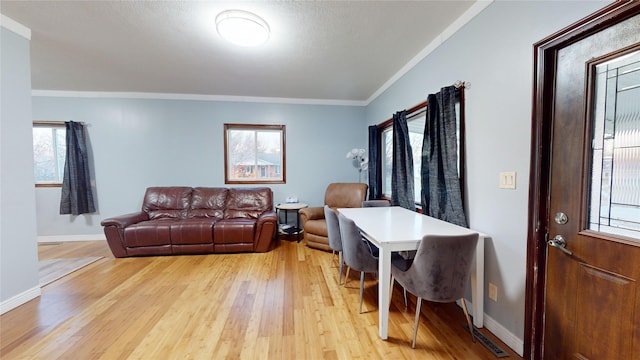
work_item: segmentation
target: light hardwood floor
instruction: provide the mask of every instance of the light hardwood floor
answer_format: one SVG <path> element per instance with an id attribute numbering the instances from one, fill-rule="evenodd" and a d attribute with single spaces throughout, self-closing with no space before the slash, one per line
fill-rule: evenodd
<path id="1" fill-rule="evenodd" d="M 346 288 L 337 284 L 338 271 L 330 253 L 307 248 L 303 243 L 279 241 L 277 248 L 267 253 L 151 257 L 114 259 L 104 241 L 39 245 L 40 258 L 96 256 L 101 254 L 104 258 L 43 288 L 42 296 L 0 316 L 0 358 L 5 359 L 409 359 L 497 359 L 479 343 L 474 343 L 463 327 L 465 322 L 462 310 L 454 304 L 423 303 L 416 349 L 410 347 L 416 298 L 410 296 L 409 309 L 405 311 L 400 288 L 396 287 L 390 312 L 389 339 L 385 342 L 378 337 L 377 289 L 375 280 L 367 276 L 363 314 L 358 313 L 359 273 L 353 272 Z M 510 353 L 510 359 L 522 359 L 483 328 L 485 334 Z"/>

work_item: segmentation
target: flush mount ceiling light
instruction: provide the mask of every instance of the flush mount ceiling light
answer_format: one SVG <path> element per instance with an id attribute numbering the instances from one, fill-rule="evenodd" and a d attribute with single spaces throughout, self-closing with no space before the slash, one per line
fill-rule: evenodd
<path id="1" fill-rule="evenodd" d="M 268 24 L 260 17 L 250 12 L 239 10 L 229 10 L 219 13 L 215 20 L 217 31 L 222 37 L 237 45 L 244 46 L 256 46 L 265 43 L 268 39 L 270 30 Z"/>

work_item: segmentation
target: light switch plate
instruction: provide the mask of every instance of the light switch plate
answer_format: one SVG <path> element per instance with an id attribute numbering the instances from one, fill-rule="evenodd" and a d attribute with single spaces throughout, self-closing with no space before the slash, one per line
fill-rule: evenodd
<path id="1" fill-rule="evenodd" d="M 497 293 L 498 291 L 497 286 L 491 283 L 489 283 L 489 299 L 494 301 L 497 302 Z"/>
<path id="2" fill-rule="evenodd" d="M 499 188 L 504 189 L 516 189 L 516 172 L 500 172 L 499 177 Z"/>

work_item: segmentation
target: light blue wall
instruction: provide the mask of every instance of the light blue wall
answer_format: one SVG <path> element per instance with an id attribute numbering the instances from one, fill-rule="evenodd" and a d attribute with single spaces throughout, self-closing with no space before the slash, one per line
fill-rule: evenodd
<path id="1" fill-rule="evenodd" d="M 0 28 L 0 200 L 0 314 L 40 294 L 37 271 L 38 265 L 36 239 L 36 211 L 34 189 L 31 112 L 30 40 L 4 28 Z"/>
<path id="2" fill-rule="evenodd" d="M 223 123 L 286 124 L 286 184 L 269 186 L 274 190 L 274 202 L 282 202 L 289 196 L 296 196 L 302 201 L 314 205 L 322 205 L 327 184 L 334 182 L 358 182 L 357 172 L 345 157 L 347 152 L 354 147 L 366 147 L 367 137 L 363 107 L 224 102 L 185 100 L 165 100 L 34 96 L 33 101 L 33 115 L 36 120 L 79 121 L 86 123 L 94 161 L 99 214 L 75 216 L 58 215 L 60 188 L 37 188 L 38 236 L 101 234 L 100 222 L 103 218 L 139 210 L 146 187 L 175 185 L 196 186 L 224 186 Z"/>
<path id="3" fill-rule="evenodd" d="M 367 123 L 374 124 L 387 119 L 395 111 L 410 107 L 426 99 L 427 95 L 439 91 L 440 87 L 452 84 L 459 80 L 471 83 L 466 93 L 467 178 L 468 211 L 471 228 L 487 233 L 492 237 L 485 245 L 485 314 L 518 339 L 502 339 L 509 344 L 522 342 L 524 334 L 525 278 L 530 154 L 533 63 L 533 44 L 606 5 L 609 2 L 552 1 L 498 1 L 493 3 L 434 51 L 368 106 L 366 113 Z M 503 171 L 517 171 L 517 190 L 498 189 L 498 174 Z M 489 282 L 498 286 L 498 302 L 493 302 L 487 298 Z"/>

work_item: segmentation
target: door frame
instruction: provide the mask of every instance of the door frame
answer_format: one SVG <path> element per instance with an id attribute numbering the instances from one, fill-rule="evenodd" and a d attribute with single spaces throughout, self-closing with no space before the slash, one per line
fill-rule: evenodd
<path id="1" fill-rule="evenodd" d="M 640 1 L 619 0 L 534 44 L 534 68 L 532 110 L 532 128 L 528 222 L 525 308 L 524 359 L 542 359 L 543 353 L 544 306 L 546 259 L 549 214 L 550 176 L 552 133 L 552 115 L 553 111 L 556 55 L 559 50 L 623 20 L 640 13 Z"/>

